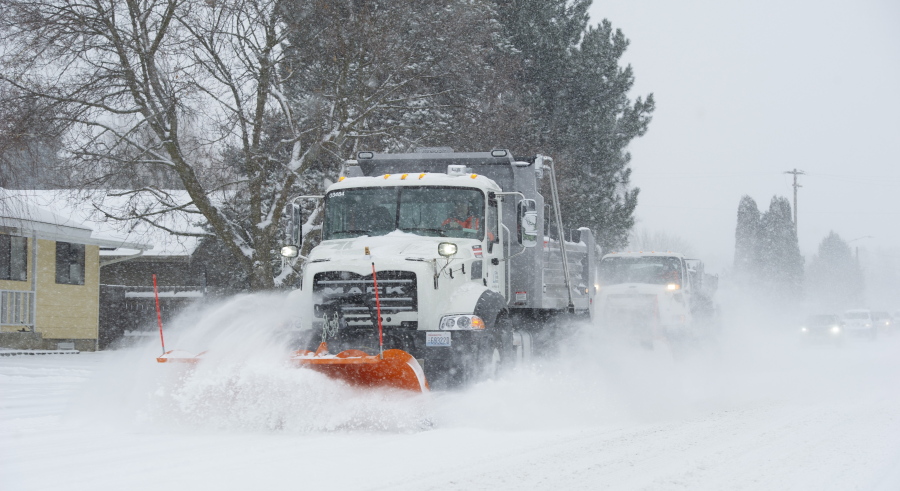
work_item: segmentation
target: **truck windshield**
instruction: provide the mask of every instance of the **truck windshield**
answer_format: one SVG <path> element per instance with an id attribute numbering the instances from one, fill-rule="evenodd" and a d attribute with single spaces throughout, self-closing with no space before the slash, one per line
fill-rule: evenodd
<path id="1" fill-rule="evenodd" d="M 379 187 L 335 190 L 326 195 L 323 240 L 350 238 L 361 236 L 379 236 L 398 230 L 425 236 L 432 236 L 483 239 L 484 233 L 484 213 L 485 201 L 484 194 L 477 189 L 444 187 Z"/>
<path id="2" fill-rule="evenodd" d="M 807 318 L 807 324 L 814 326 L 829 326 L 840 323 L 840 319 L 835 315 L 814 315 Z"/>
<path id="3" fill-rule="evenodd" d="M 622 257 L 605 257 L 600 263 L 599 277 L 601 285 L 612 285 L 626 283 L 665 284 L 672 283 L 681 284 L 681 262 L 679 258 L 654 256 L 640 257 Z"/>

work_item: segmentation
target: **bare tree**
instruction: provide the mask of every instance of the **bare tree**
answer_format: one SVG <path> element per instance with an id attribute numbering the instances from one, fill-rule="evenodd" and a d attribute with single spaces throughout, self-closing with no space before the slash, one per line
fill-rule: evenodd
<path id="1" fill-rule="evenodd" d="M 0 81 L 13 86 L 23 100 L 37 101 L 55 123 L 68 129 L 64 142 L 71 175 L 81 177 L 80 186 L 99 188 L 121 187 L 120 193 L 134 196 L 135 205 L 126 210 L 103 210 L 111 217 L 155 222 L 162 213 L 193 213 L 232 256 L 233 267 L 247 275 L 251 290 L 272 288 L 276 274 L 273 257 L 281 232 L 281 210 L 297 192 L 321 186 L 321 178 L 336 174 L 336 164 L 359 139 L 391 134 L 393 142 L 417 140 L 409 125 L 430 108 L 453 106 L 451 78 L 467 76 L 452 56 L 434 59 L 435 49 L 420 49 L 389 38 L 405 25 L 393 18 L 393 34 L 371 23 L 373 3 L 349 0 L 329 2 L 283 2 L 272 0 L 86 0 L 0 0 Z M 489 11 L 482 9 L 483 26 L 472 26 L 465 6 L 479 3 L 460 0 L 457 10 L 444 8 L 442 17 L 416 30 L 439 35 L 433 47 L 456 38 L 452 29 L 468 24 L 470 39 L 492 40 Z M 375 32 L 387 51 L 374 57 L 364 35 L 374 37 Z M 162 184 L 175 184 L 186 191 L 187 201 L 164 191 Z M 335 23 L 337 10 L 360 21 L 348 27 Z M 418 2 L 394 2 L 393 13 Z M 344 40 L 351 40 L 344 52 L 338 49 Z M 288 33 L 302 31 L 291 43 Z"/>
<path id="2" fill-rule="evenodd" d="M 6 84 L 0 84 L 0 187 L 11 189 L 42 189 L 50 187 L 59 187 L 65 177 L 57 172 L 57 155 L 60 149 L 60 130 L 45 116 L 46 112 L 35 100 L 26 101 L 18 100 L 18 93 Z"/>

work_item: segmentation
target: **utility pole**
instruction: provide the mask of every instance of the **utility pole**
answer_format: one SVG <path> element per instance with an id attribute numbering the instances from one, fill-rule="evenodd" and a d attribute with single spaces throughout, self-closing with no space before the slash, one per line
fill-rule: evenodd
<path id="1" fill-rule="evenodd" d="M 792 171 L 786 171 L 785 174 L 793 174 L 793 218 L 795 230 L 795 235 L 798 235 L 797 218 L 797 202 L 798 188 L 802 187 L 798 182 L 798 175 L 802 175 L 806 173 L 801 170 L 797 170 L 795 167 Z"/>

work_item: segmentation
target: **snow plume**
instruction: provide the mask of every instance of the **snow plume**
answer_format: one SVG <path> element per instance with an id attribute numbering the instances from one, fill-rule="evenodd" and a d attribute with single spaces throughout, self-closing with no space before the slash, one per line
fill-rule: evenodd
<path id="1" fill-rule="evenodd" d="M 196 353 L 207 349 L 203 362 L 193 366 L 154 362 L 161 351 L 157 340 L 139 348 L 108 352 L 82 408 L 82 415 L 166 433 L 204 431 L 302 434 L 443 431 L 466 428 L 487 431 L 609 429 L 679 420 L 702 420 L 713 414 L 769 408 L 813 406 L 818 403 L 864 403 L 889 390 L 900 371 L 896 354 L 900 344 L 900 336 L 886 336 L 875 342 L 850 338 L 842 346 L 801 344 L 796 322 L 751 316 L 732 305 L 726 308 L 718 337 L 676 349 L 660 341 L 650 350 L 635 342 L 606 340 L 591 324 L 581 325 L 576 336 L 553 351 L 539 346 L 533 363 L 461 390 L 420 394 L 389 390 L 358 390 L 312 371 L 288 365 L 289 352 L 297 347 L 294 331 L 287 329 L 296 313 L 286 307 L 284 295 L 246 295 L 194 311 L 166 326 L 166 346 Z"/>
<path id="2" fill-rule="evenodd" d="M 635 342 L 609 340 L 588 325 L 580 332 L 581 339 L 563 354 L 545 363 L 555 364 L 566 384 L 584 388 L 579 394 L 572 394 L 561 415 L 576 415 L 580 405 L 582 413 L 588 404 L 598 408 L 598 417 L 626 416 L 641 421 L 700 418 L 710 414 L 756 407 L 807 406 L 825 402 L 859 401 L 890 390 L 900 373 L 896 355 L 900 346 L 900 331 L 884 332 L 876 342 L 847 333 L 842 339 L 802 337 L 800 329 L 804 319 L 781 315 L 776 308 L 769 312 L 754 303 L 757 312 L 752 316 L 748 311 L 751 306 L 734 299 L 727 299 L 720 327 L 712 335 L 677 345 L 658 340 L 651 350 Z"/>
<path id="3" fill-rule="evenodd" d="M 204 351 L 201 362 L 194 365 L 178 363 L 157 364 L 154 358 L 160 354 L 159 340 L 136 349 L 122 350 L 109 359 L 110 366 L 101 371 L 105 379 L 94 383 L 89 411 L 94 413 L 102 406 L 112 413 L 104 417 L 165 431 L 209 430 L 309 432 L 334 431 L 413 431 L 423 424 L 423 406 L 428 396 L 393 390 L 360 390 L 330 379 L 319 373 L 289 365 L 290 352 L 298 348 L 295 330 L 291 330 L 293 311 L 285 305 L 285 296 L 257 294 L 240 296 L 184 315 L 165 328 L 167 351 L 175 348 L 193 353 Z"/>
<path id="4" fill-rule="evenodd" d="M 507 430 L 522 428 L 562 430 L 590 426 L 610 427 L 683 415 L 689 403 L 684 399 L 683 387 L 674 381 L 673 369 L 678 368 L 678 362 L 665 350 L 648 351 L 636 345 L 613 343 L 594 335 L 588 324 L 577 325 L 576 337 L 555 350 L 537 349 L 531 366 L 517 368 L 498 379 L 477 384 L 465 392 L 443 395 L 435 410 L 435 423 L 439 426 L 462 426 Z"/>
<path id="5" fill-rule="evenodd" d="M 495 430 L 526 428 L 538 430 L 592 427 L 615 428 L 624 425 L 661 423 L 682 420 L 704 420 L 711 415 L 762 408 L 807 408 L 822 404 L 879 404 L 878 394 L 889 394 L 900 371 L 896 353 L 900 352 L 900 335 L 884 336 L 876 342 L 847 338 L 843 344 L 802 342 L 798 323 L 790 319 L 726 316 L 717 336 L 678 346 L 659 341 L 650 349 L 634 341 L 609 339 L 599 334 L 588 322 L 581 326 L 574 340 L 552 353 L 540 349 L 532 366 L 518 369 L 497 380 L 484 382 L 461 392 L 437 395 L 433 417 L 436 427 L 471 427 Z"/>

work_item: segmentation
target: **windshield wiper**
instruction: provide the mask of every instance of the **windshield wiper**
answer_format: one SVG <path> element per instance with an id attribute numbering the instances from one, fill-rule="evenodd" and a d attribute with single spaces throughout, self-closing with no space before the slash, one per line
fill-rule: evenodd
<path id="1" fill-rule="evenodd" d="M 446 237 L 445 231 L 441 229 L 431 228 L 410 227 L 409 227 L 399 229 L 405 231 L 419 231 L 434 232 L 439 235 L 437 236 Z"/>
<path id="2" fill-rule="evenodd" d="M 358 236 L 361 235 L 369 235 L 372 233 L 368 230 L 343 230 L 334 232 L 336 234 L 345 234 Z"/>

